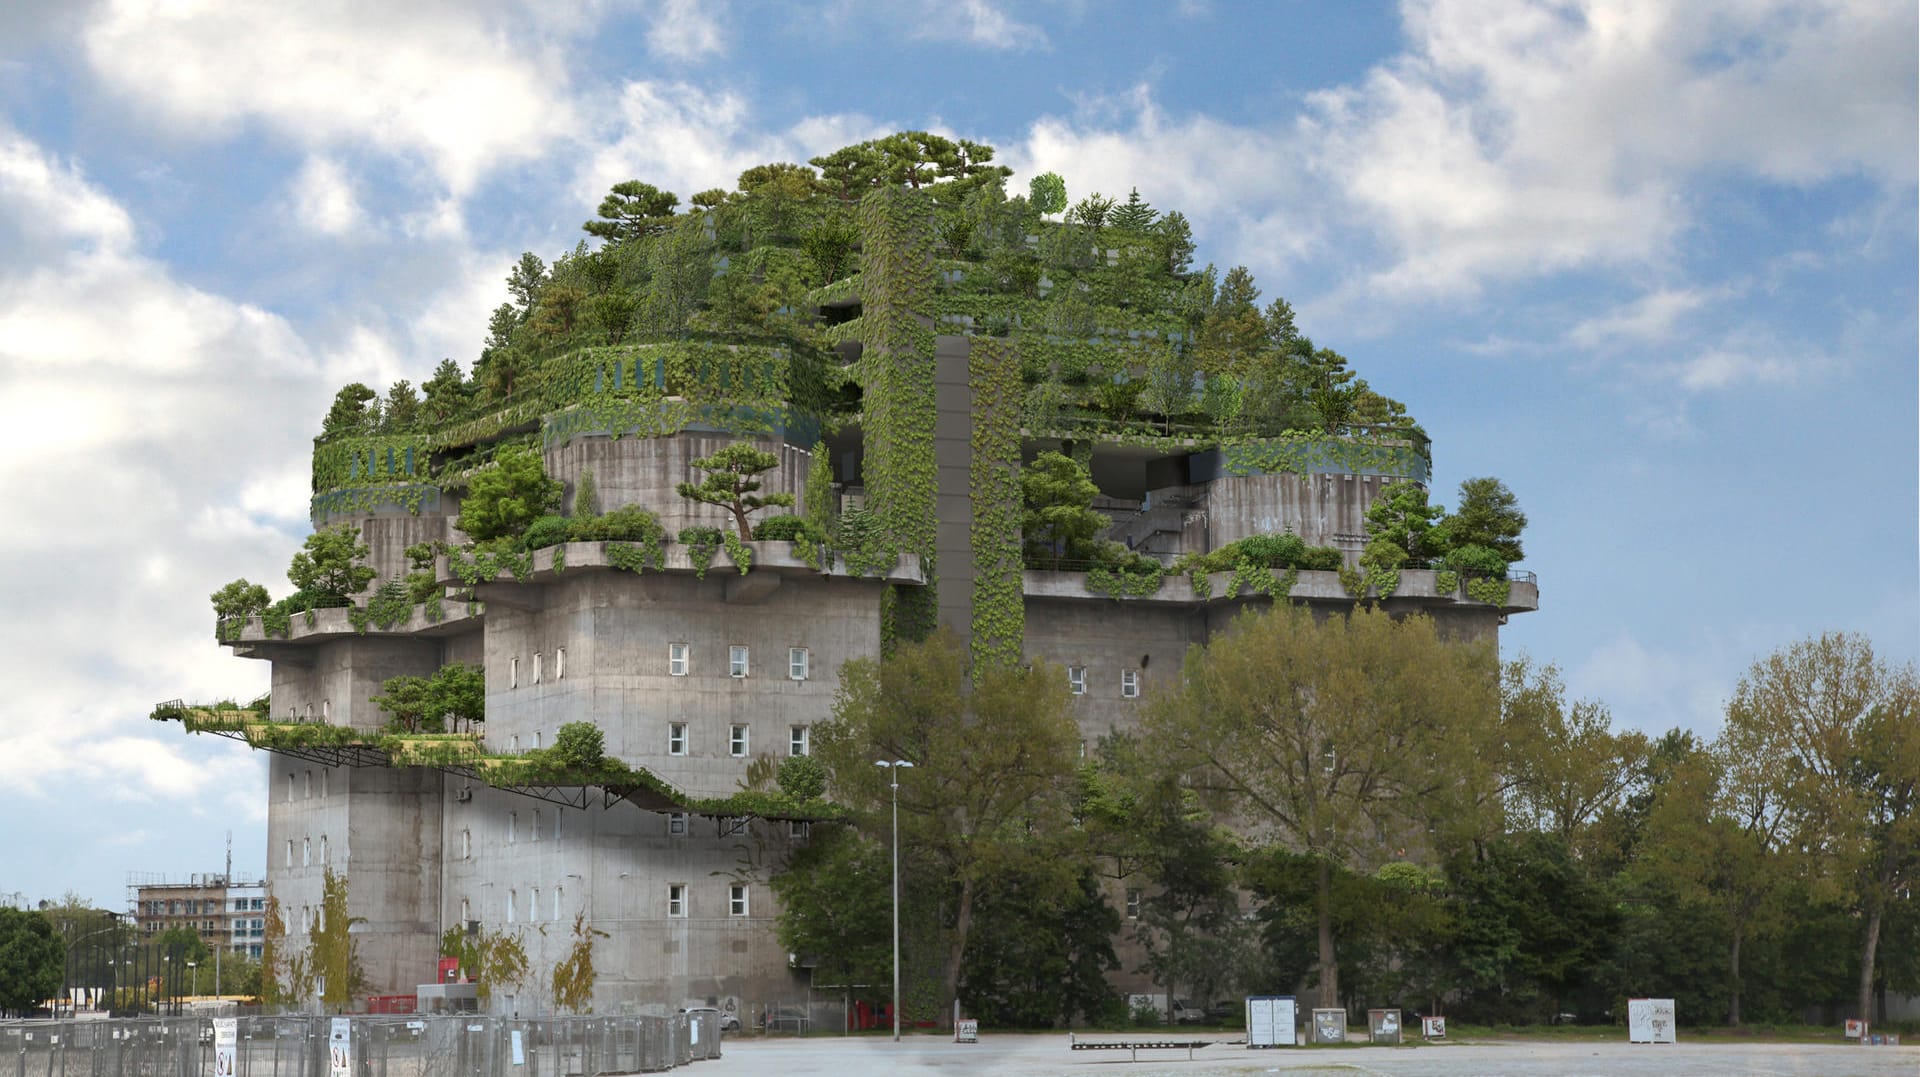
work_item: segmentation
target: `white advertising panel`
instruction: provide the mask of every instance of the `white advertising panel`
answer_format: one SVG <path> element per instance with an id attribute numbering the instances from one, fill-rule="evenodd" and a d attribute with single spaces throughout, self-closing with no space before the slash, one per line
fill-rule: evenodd
<path id="1" fill-rule="evenodd" d="M 1673 999 L 1629 999 L 1628 1008 L 1629 1042 L 1638 1043 L 1676 1043 L 1675 1006 Z"/>
<path id="2" fill-rule="evenodd" d="M 1251 996 L 1246 999 L 1246 1021 L 1249 1047 L 1296 1046 L 1296 999 L 1289 996 Z"/>

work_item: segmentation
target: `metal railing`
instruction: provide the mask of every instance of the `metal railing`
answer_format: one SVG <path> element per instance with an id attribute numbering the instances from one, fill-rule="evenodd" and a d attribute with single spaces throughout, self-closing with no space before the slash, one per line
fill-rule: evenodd
<path id="1" fill-rule="evenodd" d="M 657 1072 L 720 1056 L 722 1037 L 719 1013 L 682 1013 L 669 1016 L 626 1015 L 513 1019 L 474 1015 L 240 1017 L 229 1070 L 218 1062 L 213 1019 L 203 1017 L 0 1022 L 0 1077 L 343 1077 L 380 1077 L 583 1077 L 611 1073 Z M 334 1020 L 348 1022 L 350 1053 L 332 1053 Z"/>

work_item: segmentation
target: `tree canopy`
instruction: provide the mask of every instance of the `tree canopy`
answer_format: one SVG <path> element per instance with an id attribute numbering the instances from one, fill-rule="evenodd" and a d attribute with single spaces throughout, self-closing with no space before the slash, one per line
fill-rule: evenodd
<path id="1" fill-rule="evenodd" d="M 0 1012 L 23 1016 L 60 990 L 67 948 L 46 916 L 35 912 L 0 906 Z"/>
<path id="2" fill-rule="evenodd" d="M 752 539 L 751 513 L 770 506 L 793 507 L 798 499 L 791 493 L 758 494 L 764 482 L 758 477 L 778 466 L 778 455 L 744 442 L 734 442 L 706 457 L 692 460 L 691 467 L 708 473 L 699 483 L 681 481 L 675 489 L 683 498 L 724 508 L 735 517 L 739 537 L 743 542 Z"/>

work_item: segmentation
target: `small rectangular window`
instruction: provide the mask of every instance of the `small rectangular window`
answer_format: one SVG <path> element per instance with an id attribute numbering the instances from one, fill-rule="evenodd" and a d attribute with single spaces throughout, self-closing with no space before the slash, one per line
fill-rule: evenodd
<path id="1" fill-rule="evenodd" d="M 554 816 L 553 832 L 552 836 L 556 841 L 562 838 L 563 828 L 564 809 L 557 809 Z"/>
<path id="2" fill-rule="evenodd" d="M 529 828 L 529 833 L 530 841 L 538 843 L 541 839 L 541 827 L 542 821 L 540 809 L 534 809 L 531 824 Z"/>
<path id="3" fill-rule="evenodd" d="M 804 839 L 810 835 L 810 825 L 807 821 L 789 820 L 788 825 L 789 839 Z"/>
<path id="4" fill-rule="evenodd" d="M 810 746 L 809 727 L 802 725 L 790 726 L 790 756 L 803 756 L 809 754 Z"/>
<path id="5" fill-rule="evenodd" d="M 330 863 L 330 842 L 328 836 L 323 834 L 320 843 L 320 863 L 325 864 Z"/>
<path id="6" fill-rule="evenodd" d="M 689 675 L 689 644 L 682 642 L 670 643 L 669 650 L 669 674 L 676 677 Z"/>
<path id="7" fill-rule="evenodd" d="M 566 660 L 566 649 L 557 647 L 555 661 L 555 680 L 563 679 L 565 674 Z"/>
<path id="8" fill-rule="evenodd" d="M 291 772 L 286 773 L 286 801 L 290 803 L 295 800 L 295 792 L 296 782 L 295 775 Z"/>
<path id="9" fill-rule="evenodd" d="M 684 836 L 688 833 L 689 817 L 687 813 L 676 812 L 668 814 L 667 820 L 668 834 L 672 836 Z"/>
<path id="10" fill-rule="evenodd" d="M 1073 695 L 1084 695 L 1087 689 L 1086 668 L 1082 666 L 1072 666 L 1068 668 L 1070 691 Z"/>
<path id="11" fill-rule="evenodd" d="M 289 868 L 293 866 L 293 843 L 291 839 L 287 839 L 285 843 L 285 855 L 284 860 L 285 866 Z"/>
<path id="12" fill-rule="evenodd" d="M 748 817 L 742 816 L 722 817 L 718 822 L 718 831 L 721 836 L 730 836 L 735 834 L 744 833 L 748 829 L 749 821 Z"/>
<path id="13" fill-rule="evenodd" d="M 744 917 L 749 915 L 749 898 L 748 885 L 736 883 L 729 886 L 729 911 L 731 916 L 738 917 Z"/>
<path id="14" fill-rule="evenodd" d="M 328 798 L 330 791 L 330 781 L 329 779 L 330 771 L 324 769 L 320 772 L 321 782 L 321 787 L 320 794 L 322 799 Z"/>
<path id="15" fill-rule="evenodd" d="M 669 723 L 669 754 L 673 756 L 686 756 L 688 751 L 687 738 L 687 724 L 683 722 Z"/>
<path id="16" fill-rule="evenodd" d="M 1127 919 L 1139 919 L 1141 910 L 1141 891 L 1137 889 L 1128 889 L 1125 893 L 1125 914 Z"/>
<path id="17" fill-rule="evenodd" d="M 506 922 L 513 923 L 516 919 L 516 892 L 510 889 L 507 894 L 506 915 Z"/>
<path id="18" fill-rule="evenodd" d="M 531 684 L 538 685 L 542 682 L 543 667 L 544 663 L 542 652 L 536 652 L 533 657 L 532 678 Z"/>
<path id="19" fill-rule="evenodd" d="M 556 886 L 553 891 L 551 915 L 550 919 L 554 921 L 560 921 L 563 901 L 563 888 Z"/>
<path id="20" fill-rule="evenodd" d="M 792 647 L 789 651 L 789 673 L 790 679 L 797 681 L 807 680 L 809 675 L 809 652 L 807 648 L 801 647 Z"/>
<path id="21" fill-rule="evenodd" d="M 669 884 L 668 893 L 668 908 L 667 915 L 671 918 L 685 918 L 687 914 L 687 886 L 682 883 Z"/>
<path id="22" fill-rule="evenodd" d="M 303 867 L 310 866 L 311 860 L 311 838 L 302 838 L 301 863 Z"/>
<path id="23" fill-rule="evenodd" d="M 730 727 L 729 744 L 730 755 L 734 757 L 746 757 L 749 752 L 749 727 L 743 724 L 735 724 Z"/>
<path id="24" fill-rule="evenodd" d="M 749 648 L 745 646 L 735 645 L 729 647 L 729 676 L 735 678 L 744 678 L 748 676 L 749 668 Z"/>
<path id="25" fill-rule="evenodd" d="M 314 792 L 313 772 L 310 770 L 304 771 L 304 795 L 305 799 L 312 799 Z"/>
<path id="26" fill-rule="evenodd" d="M 519 667 L 518 657 L 514 657 L 510 659 L 509 668 L 509 688 L 517 688 L 519 679 L 518 673 Z"/>
<path id="27" fill-rule="evenodd" d="M 461 841 L 460 846 L 462 859 L 470 859 L 472 855 L 472 837 L 470 829 L 463 829 L 461 833 Z"/>
<path id="28" fill-rule="evenodd" d="M 1140 674 L 1138 670 L 1130 669 L 1122 671 L 1121 686 L 1121 698 L 1137 698 L 1140 694 Z"/>
<path id="29" fill-rule="evenodd" d="M 517 839 L 517 812 L 510 812 L 507 823 L 507 830 L 506 837 L 509 844 L 515 843 Z"/>

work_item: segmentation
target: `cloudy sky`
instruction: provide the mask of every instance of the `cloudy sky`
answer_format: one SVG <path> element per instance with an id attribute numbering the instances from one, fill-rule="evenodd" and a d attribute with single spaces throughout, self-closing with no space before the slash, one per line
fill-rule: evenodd
<path id="1" fill-rule="evenodd" d="M 995 144 L 1017 177 L 1057 170 L 1073 195 L 1129 190 L 1194 220 L 1202 262 L 1252 267 L 1266 295 L 1290 298 L 1306 331 L 1408 406 L 1435 439 L 1436 493 L 1447 502 L 1463 477 L 1499 475 L 1530 514 L 1526 566 L 1540 573 L 1543 608 L 1508 627 L 1503 646 L 1561 667 L 1574 693 L 1606 702 L 1620 727 L 1716 731 L 1723 698 L 1759 654 L 1823 629 L 1859 630 L 1900 662 L 1920 653 L 1916 483 L 1916 15 L 1910 0 L 1677 4 L 1664 0 L 1409 0 L 1405 3 L 836 0 L 807 8 L 771 3 L 470 0 L 264 4 L 230 0 L 25 0 L 0 6 L 0 677 L 0 900 L 79 894 L 121 908 L 126 873 L 218 871 L 230 828 L 239 874 L 264 869 L 264 764 L 241 748 L 146 721 L 156 700 L 255 696 L 267 671 L 212 644 L 208 592 L 242 574 L 284 593 L 287 558 L 306 532 L 309 441 L 339 384 L 424 379 L 442 356 L 472 362 L 516 254 L 566 250 L 608 185 L 637 177 L 688 196 L 766 160 L 798 160 L 895 129 L 930 128 Z"/>

